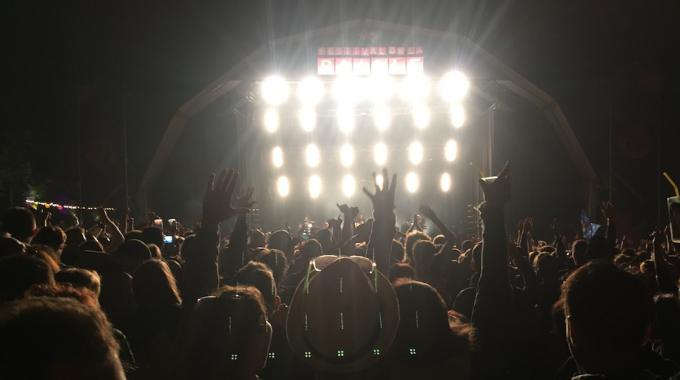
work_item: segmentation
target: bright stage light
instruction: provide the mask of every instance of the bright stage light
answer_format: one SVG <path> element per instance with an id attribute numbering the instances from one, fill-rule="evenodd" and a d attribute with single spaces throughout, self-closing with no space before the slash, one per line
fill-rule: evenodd
<path id="1" fill-rule="evenodd" d="M 319 149 L 315 144 L 308 144 L 305 150 L 305 160 L 307 165 L 312 168 L 316 168 L 320 164 L 321 156 Z"/>
<path id="2" fill-rule="evenodd" d="M 452 181 L 451 176 L 447 173 L 443 173 L 440 178 L 439 184 L 440 186 L 440 190 L 443 192 L 449 192 L 452 186 Z"/>
<path id="3" fill-rule="evenodd" d="M 386 75 L 379 75 L 373 77 L 369 79 L 367 85 L 368 95 L 371 101 L 376 104 L 382 104 L 387 102 L 393 97 L 395 89 L 394 81 L 390 76 Z"/>
<path id="4" fill-rule="evenodd" d="M 456 128 L 461 128 L 465 123 L 466 117 L 464 107 L 460 104 L 455 104 L 451 106 L 450 114 L 451 124 Z"/>
<path id="5" fill-rule="evenodd" d="M 382 174 L 377 174 L 375 178 L 375 183 L 378 188 L 382 190 L 384 185 L 384 178 Z"/>
<path id="6" fill-rule="evenodd" d="M 414 193 L 418 191 L 419 187 L 419 180 L 418 175 L 414 172 L 409 172 L 406 177 L 406 188 L 409 193 Z"/>
<path id="7" fill-rule="evenodd" d="M 290 184 L 289 179 L 285 176 L 280 176 L 277 180 L 276 186 L 277 188 L 277 192 L 280 197 L 284 198 L 288 196 L 290 192 Z"/>
<path id="8" fill-rule="evenodd" d="M 414 124 L 417 129 L 424 129 L 430 124 L 431 120 L 431 112 L 428 106 L 423 103 L 419 103 L 414 106 L 412 110 L 412 115 Z"/>
<path id="9" fill-rule="evenodd" d="M 301 81 L 298 86 L 298 91 L 297 95 L 299 100 L 303 105 L 311 107 L 316 105 L 321 102 L 325 94 L 325 90 L 323 82 L 319 78 L 315 76 L 308 76 Z"/>
<path id="10" fill-rule="evenodd" d="M 322 189 L 322 185 L 321 178 L 317 175 L 311 175 L 313 176 L 309 177 L 308 184 L 308 189 L 310 198 L 315 199 L 316 199 L 320 196 Z"/>
<path id="11" fill-rule="evenodd" d="M 316 126 L 317 116 L 314 108 L 305 106 L 299 110 L 298 115 L 298 119 L 301 126 L 304 131 L 309 132 L 313 131 Z"/>
<path id="12" fill-rule="evenodd" d="M 455 161 L 457 157 L 458 151 L 458 146 L 456 141 L 451 139 L 446 142 L 444 149 L 444 154 L 446 161 L 451 162 Z"/>
<path id="13" fill-rule="evenodd" d="M 273 108 L 268 108 L 264 114 L 264 125 L 267 132 L 272 133 L 276 132 L 278 130 L 280 123 L 279 114 L 277 110 Z"/>
<path id="14" fill-rule="evenodd" d="M 421 163 L 424 155 L 423 148 L 422 144 L 416 141 L 413 141 L 408 147 L 408 156 L 409 160 L 413 165 L 417 165 Z"/>
<path id="15" fill-rule="evenodd" d="M 416 74 L 407 76 L 401 83 L 400 90 L 400 96 L 403 101 L 412 104 L 424 103 L 429 96 L 431 85 L 429 78 L 423 75 Z"/>
<path id="16" fill-rule="evenodd" d="M 275 168 L 281 168 L 284 164 L 284 157 L 283 150 L 278 146 L 277 146 L 273 148 L 271 156 L 272 163 Z"/>
<path id="17" fill-rule="evenodd" d="M 355 120 L 354 109 L 352 106 L 344 105 L 339 105 L 336 112 L 336 117 L 338 126 L 343 133 L 348 134 L 354 130 L 355 126 Z"/>
<path id="18" fill-rule="evenodd" d="M 354 151 L 353 147 L 349 144 L 346 143 L 341 146 L 340 151 L 340 161 L 342 166 L 346 168 L 347 168 L 351 167 L 354 161 Z"/>
<path id="19" fill-rule="evenodd" d="M 343 105 L 353 105 L 361 101 L 366 95 L 366 84 L 364 80 L 348 75 L 344 76 L 341 76 L 335 79 L 332 89 L 333 96 L 337 103 Z"/>
<path id="20" fill-rule="evenodd" d="M 374 145 L 373 154 L 374 152 L 374 160 L 377 165 L 381 167 L 385 165 L 387 161 L 388 157 L 388 149 L 387 147 L 384 143 L 380 142 Z"/>
<path id="21" fill-rule="evenodd" d="M 344 196 L 349 198 L 353 196 L 355 192 L 356 188 L 356 181 L 353 175 L 348 174 L 343 177 L 342 182 L 342 191 Z"/>
<path id="22" fill-rule="evenodd" d="M 455 70 L 448 73 L 440 80 L 439 88 L 440 95 L 444 101 L 451 103 L 458 102 L 466 96 L 469 90 L 469 82 L 465 75 L 458 71 Z"/>
<path id="23" fill-rule="evenodd" d="M 287 100 L 290 91 L 288 83 L 282 77 L 274 75 L 267 78 L 261 83 L 261 96 L 268 105 L 273 106 L 278 106 L 282 104 Z"/>
<path id="24" fill-rule="evenodd" d="M 383 131 L 388 129 L 390 125 L 391 121 L 391 116 L 389 108 L 385 104 L 375 105 L 375 107 L 373 110 L 373 120 L 375 125 L 378 130 Z"/>

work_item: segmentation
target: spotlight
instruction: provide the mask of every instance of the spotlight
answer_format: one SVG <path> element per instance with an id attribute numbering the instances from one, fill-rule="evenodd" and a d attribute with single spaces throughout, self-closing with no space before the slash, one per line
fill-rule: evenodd
<path id="1" fill-rule="evenodd" d="M 352 106 L 344 105 L 339 105 L 336 113 L 336 117 L 338 125 L 340 129 L 343 133 L 348 134 L 354 130 L 355 126 L 355 120 L 354 109 Z"/>
<path id="2" fill-rule="evenodd" d="M 284 164 L 284 157 L 283 150 L 278 146 L 277 146 L 273 148 L 271 156 L 273 166 L 276 168 L 281 168 Z"/>
<path id="3" fill-rule="evenodd" d="M 408 147 L 408 154 L 409 160 L 413 165 L 417 165 L 422 162 L 424 153 L 423 152 L 423 148 L 422 144 L 416 141 L 413 141 Z"/>
<path id="4" fill-rule="evenodd" d="M 261 83 L 261 96 L 268 105 L 273 106 L 278 106 L 284 103 L 287 99 L 289 95 L 289 85 L 282 77 L 274 75 L 267 78 Z"/>
<path id="5" fill-rule="evenodd" d="M 394 91 L 394 82 L 390 76 L 386 75 L 380 75 L 374 77 L 369 80 L 368 85 L 368 93 L 371 101 L 375 104 L 382 104 L 388 101 L 393 97 Z"/>
<path id="6" fill-rule="evenodd" d="M 378 188 L 382 190 L 383 188 L 384 182 L 384 178 L 382 174 L 377 174 L 375 178 L 375 183 Z"/>
<path id="7" fill-rule="evenodd" d="M 452 181 L 451 176 L 447 173 L 443 173 L 440 178 L 439 184 L 442 192 L 449 192 L 452 186 Z"/>
<path id="8" fill-rule="evenodd" d="M 365 84 L 362 80 L 352 76 L 347 75 L 345 76 L 340 76 L 334 81 L 332 89 L 333 95 L 338 104 L 349 105 L 353 105 L 361 101 L 362 97 L 365 96 Z"/>
<path id="9" fill-rule="evenodd" d="M 313 131 L 316 126 L 317 116 L 315 111 L 313 107 L 309 107 L 305 106 L 305 107 L 301 108 L 298 114 L 298 118 L 301 126 L 304 131 L 309 132 Z"/>
<path id="10" fill-rule="evenodd" d="M 349 144 L 346 143 L 341 146 L 340 151 L 340 161 L 342 166 L 347 168 L 351 167 L 354 161 L 354 151 L 353 147 Z"/>
<path id="11" fill-rule="evenodd" d="M 313 176 L 309 177 L 308 184 L 308 189 L 310 198 L 315 199 L 316 199 L 320 196 L 322 189 L 322 185 L 321 178 L 317 175 L 311 175 Z"/>
<path id="12" fill-rule="evenodd" d="M 307 165 L 312 168 L 316 168 L 319 164 L 321 159 L 321 155 L 318 147 L 314 144 L 308 144 L 305 150 L 305 160 Z"/>
<path id="13" fill-rule="evenodd" d="M 374 145 L 374 160 L 377 165 L 381 167 L 385 165 L 387 161 L 388 155 L 388 149 L 387 147 L 384 143 L 380 142 Z"/>
<path id="14" fill-rule="evenodd" d="M 451 139 L 446 142 L 444 149 L 444 154 L 446 161 L 451 162 L 455 161 L 456 157 L 457 159 L 458 149 L 457 143 L 456 141 Z"/>
<path id="15" fill-rule="evenodd" d="M 277 188 L 277 192 L 280 197 L 284 198 L 288 196 L 290 192 L 290 184 L 289 179 L 285 176 L 280 176 L 277 180 L 276 186 Z"/>
<path id="16" fill-rule="evenodd" d="M 413 107 L 412 111 L 413 121 L 416 128 L 421 130 L 425 128 L 430 124 L 431 120 L 431 112 L 429 108 L 425 103 L 419 103 Z"/>
<path id="17" fill-rule="evenodd" d="M 325 94 L 325 90 L 323 82 L 315 76 L 308 76 L 301 81 L 298 86 L 298 91 L 297 95 L 299 100 L 303 105 L 311 107 L 317 105 L 323 98 Z"/>
<path id="18" fill-rule="evenodd" d="M 406 188 L 409 193 L 414 193 L 418 191 L 419 187 L 419 180 L 418 175 L 414 172 L 409 172 L 406 177 Z"/>
<path id="19" fill-rule="evenodd" d="M 344 196 L 350 198 L 348 197 L 352 197 L 355 192 L 356 188 L 356 182 L 355 177 L 349 174 L 348 174 L 343 177 L 342 184 L 342 191 Z"/>
<path id="20" fill-rule="evenodd" d="M 423 75 L 417 74 L 408 76 L 401 82 L 400 91 L 400 96 L 403 101 L 412 104 L 425 102 L 429 95 L 431 86 L 429 78 Z"/>
<path id="21" fill-rule="evenodd" d="M 451 106 L 450 115 L 451 123 L 455 128 L 459 128 L 463 126 L 465 122 L 466 117 L 465 116 L 465 110 L 461 104 L 455 104 Z"/>
<path id="22" fill-rule="evenodd" d="M 279 118 L 279 114 L 277 110 L 273 108 L 268 108 L 264 114 L 264 125 L 267 132 L 272 133 L 276 132 L 278 130 L 280 122 Z"/>
<path id="23" fill-rule="evenodd" d="M 455 70 L 448 73 L 440 80 L 439 89 L 440 94 L 443 100 L 449 103 L 457 102 L 464 98 L 467 94 L 469 89 L 469 82 L 465 75 L 458 71 Z"/>
<path id="24" fill-rule="evenodd" d="M 389 108 L 383 104 L 380 104 L 375 107 L 373 111 L 373 120 L 375 125 L 378 130 L 383 131 L 389 128 L 391 121 L 391 117 Z"/>

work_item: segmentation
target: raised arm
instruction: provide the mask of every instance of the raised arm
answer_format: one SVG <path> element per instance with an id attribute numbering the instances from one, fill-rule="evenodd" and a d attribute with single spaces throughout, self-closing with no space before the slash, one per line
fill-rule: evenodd
<path id="1" fill-rule="evenodd" d="M 353 255 L 353 245 L 347 244 L 345 243 L 350 241 L 354 233 L 354 221 L 358 214 L 360 210 L 356 207 L 351 207 L 346 204 L 335 204 L 342 213 L 344 221 L 343 221 L 342 225 L 340 242 L 342 242 L 341 247 L 341 253 L 344 255 Z"/>
<path id="2" fill-rule="evenodd" d="M 186 303 L 193 304 L 199 298 L 210 294 L 216 289 L 219 283 L 217 262 L 218 248 L 218 224 L 235 216 L 245 214 L 250 208 L 232 206 L 231 200 L 238 180 L 238 173 L 232 169 L 224 169 L 216 179 L 214 174 L 210 176 L 203 203 L 203 214 L 201 228 L 195 237 L 196 241 L 191 252 L 182 252 L 185 262 L 183 270 L 183 297 Z"/>
<path id="3" fill-rule="evenodd" d="M 394 228 L 396 221 L 396 216 L 394 210 L 394 204 L 397 176 L 394 174 L 391 181 L 388 180 L 388 173 L 387 169 L 383 169 L 383 174 L 384 182 L 382 188 L 377 185 L 376 176 L 373 172 L 373 181 L 375 188 L 373 193 L 369 192 L 364 186 L 363 190 L 372 202 L 374 221 L 369 242 L 369 250 L 366 255 L 374 260 L 379 270 L 385 274 L 389 272 L 391 244 L 394 234 Z"/>
<path id="4" fill-rule="evenodd" d="M 108 253 L 113 252 L 124 242 L 125 238 L 124 236 L 116 224 L 111 219 L 104 208 L 99 208 L 98 212 L 100 220 L 104 225 L 104 228 L 110 232 L 111 236 L 111 244 L 107 248 Z"/>
<path id="5" fill-rule="evenodd" d="M 484 194 L 485 200 L 479 207 L 484 227 L 481 269 L 471 320 L 478 334 L 479 348 L 473 370 L 482 378 L 493 378 L 501 374 L 505 369 L 504 362 L 509 355 L 506 339 L 508 334 L 507 323 L 511 309 L 510 305 L 511 291 L 508 276 L 508 260 L 504 219 L 505 204 L 510 200 L 510 176 L 509 163 L 504 168 L 494 181 L 485 181 L 480 179 L 480 184 Z"/>
<path id="6" fill-rule="evenodd" d="M 677 276 L 672 265 L 666 260 L 666 253 L 663 248 L 662 245 L 665 238 L 661 232 L 655 232 L 652 236 L 653 247 L 652 256 L 655 266 L 656 278 L 659 292 L 665 293 L 678 294 L 677 280 Z"/>

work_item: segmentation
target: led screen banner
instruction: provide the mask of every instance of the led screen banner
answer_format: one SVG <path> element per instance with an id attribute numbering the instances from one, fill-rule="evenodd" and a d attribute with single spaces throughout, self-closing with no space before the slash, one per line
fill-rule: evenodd
<path id="1" fill-rule="evenodd" d="M 362 47 L 318 47 L 317 52 L 317 74 L 321 76 L 331 76 L 352 75 L 359 76 L 382 75 L 411 75 L 424 73 L 424 59 L 423 48 L 414 46 L 408 47 L 382 46 Z"/>

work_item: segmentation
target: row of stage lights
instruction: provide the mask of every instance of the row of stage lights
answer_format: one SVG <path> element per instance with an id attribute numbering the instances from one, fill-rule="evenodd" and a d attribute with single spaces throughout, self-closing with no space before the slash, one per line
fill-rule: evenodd
<path id="1" fill-rule="evenodd" d="M 304 157 L 306 165 L 310 168 L 314 169 L 320 165 L 322 155 L 319 147 L 315 144 L 311 143 L 306 146 L 304 150 Z M 353 164 L 355 160 L 355 151 L 352 145 L 345 143 L 338 150 L 339 160 L 342 166 L 349 169 Z M 414 141 L 407 147 L 407 151 L 409 162 L 414 165 L 418 165 L 423 161 L 424 155 L 424 149 L 422 144 L 418 141 Z M 388 160 L 389 150 L 386 144 L 380 142 L 373 145 L 373 160 L 378 167 L 386 166 Z M 443 151 L 443 155 L 446 162 L 452 162 L 456 159 L 458 152 L 458 146 L 456 141 L 452 139 L 445 143 Z M 275 146 L 271 152 L 271 161 L 273 166 L 278 169 L 282 168 L 285 162 L 284 151 L 280 146 Z"/>
<path id="2" fill-rule="evenodd" d="M 337 106 L 335 116 L 340 130 L 345 133 L 350 133 L 355 127 L 356 105 L 368 101 L 372 104 L 372 120 L 378 130 L 386 130 L 391 124 L 392 114 L 388 103 L 398 94 L 400 99 L 410 108 L 414 125 L 419 129 L 424 129 L 431 123 L 432 113 L 428 104 L 432 85 L 430 79 L 423 75 L 412 75 L 404 78 L 398 83 L 391 76 L 382 76 L 366 78 L 350 76 L 338 76 L 331 85 L 331 91 Z M 439 82 L 438 89 L 441 100 L 448 106 L 450 121 L 455 128 L 461 128 L 465 122 L 465 111 L 461 101 L 467 96 L 470 84 L 467 78 L 460 72 L 454 70 L 443 76 Z M 315 129 L 317 121 L 316 107 L 323 101 L 326 95 L 326 87 L 323 81 L 315 76 L 309 76 L 300 81 L 297 86 L 297 97 L 301 106 L 297 114 L 300 125 L 304 131 L 310 132 Z M 260 89 L 261 96 L 268 107 L 265 111 L 263 120 L 265 128 L 269 133 L 275 133 L 280 127 L 280 116 L 278 108 L 289 100 L 291 89 L 290 82 L 279 76 L 273 75 L 262 81 Z"/>
<path id="3" fill-rule="evenodd" d="M 323 191 L 322 178 L 315 174 L 309 177 L 307 181 L 307 186 L 308 196 L 312 199 L 318 199 Z M 350 199 L 357 191 L 357 180 L 352 174 L 346 174 L 342 179 L 340 185 L 343 196 Z M 282 198 L 287 198 L 291 192 L 291 182 L 287 176 L 281 174 L 276 181 L 276 187 L 278 196 Z M 408 172 L 405 177 L 404 184 L 407 192 L 413 194 L 419 191 L 420 185 L 420 179 L 417 173 L 413 172 Z M 440 191 L 447 193 L 452 189 L 452 178 L 448 172 L 443 172 L 439 179 L 439 187 Z M 382 189 L 384 178 L 379 173 L 376 177 L 376 185 Z"/>

